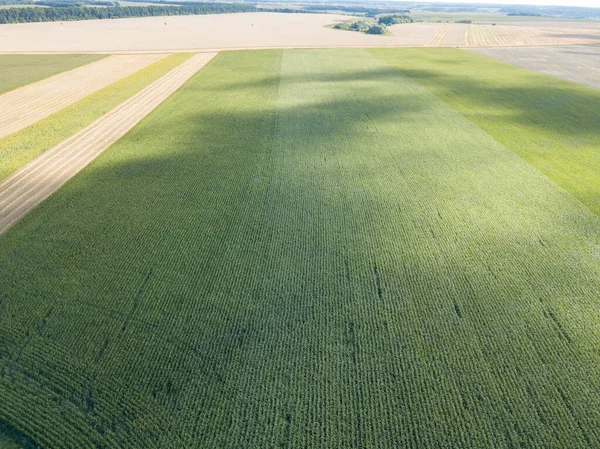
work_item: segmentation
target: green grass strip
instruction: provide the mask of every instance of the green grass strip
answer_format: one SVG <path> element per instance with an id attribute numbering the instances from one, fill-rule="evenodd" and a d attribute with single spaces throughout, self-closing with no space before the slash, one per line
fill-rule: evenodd
<path id="1" fill-rule="evenodd" d="M 73 55 L 0 55 L 0 94 L 19 87 L 36 82 L 49 77 L 104 58 L 107 55 L 78 54 Z"/>
<path id="2" fill-rule="evenodd" d="M 451 107 L 505 146 L 517 154 L 585 204 L 590 210 L 600 215 L 600 124 L 600 91 L 520 68 L 466 51 L 454 49 L 403 49 L 399 50 L 375 49 L 371 53 L 401 69 L 403 73 L 436 95 Z"/>
<path id="3" fill-rule="evenodd" d="M 94 93 L 36 123 L 29 127 L 0 140 L 0 181 L 16 170 L 41 154 L 82 129 L 182 63 L 191 57 L 192 53 L 178 53 L 169 56 L 153 64 Z"/>

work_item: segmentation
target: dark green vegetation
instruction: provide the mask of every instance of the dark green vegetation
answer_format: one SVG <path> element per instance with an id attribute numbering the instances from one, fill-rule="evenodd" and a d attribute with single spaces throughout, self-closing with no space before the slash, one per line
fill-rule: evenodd
<path id="1" fill-rule="evenodd" d="M 84 98 L 22 130 L 0 139 L 0 181 L 47 150 L 73 135 L 128 99 L 191 57 L 190 53 L 175 53 Z"/>
<path id="2" fill-rule="evenodd" d="M 0 55 L 0 94 L 18 87 L 44 79 L 61 72 L 67 71 L 77 67 L 100 59 L 105 56 L 99 55 Z"/>
<path id="3" fill-rule="evenodd" d="M 187 5 L 165 6 L 135 6 L 113 7 L 64 7 L 42 8 L 37 7 L 0 9 L 0 24 L 13 23 L 61 21 L 124 18 L 133 17 L 188 15 L 219 14 L 224 13 L 255 12 L 259 10 L 254 6 L 237 3 L 198 3 Z"/>
<path id="4" fill-rule="evenodd" d="M 413 21 L 409 16 L 403 15 L 386 15 L 378 18 L 378 23 L 381 25 L 387 25 L 387 26 L 396 24 L 409 23 L 413 22 Z"/>
<path id="5" fill-rule="evenodd" d="M 39 449 L 39 447 L 29 439 L 15 430 L 15 429 L 9 426 L 2 422 L 0 422 L 0 449 Z"/>
<path id="6" fill-rule="evenodd" d="M 375 17 L 380 14 L 406 13 L 410 11 L 401 7 L 372 6 L 368 7 L 361 5 L 343 4 L 345 5 L 317 4 L 307 4 L 302 6 L 305 11 L 316 11 L 331 12 L 335 11 L 340 13 L 370 17 L 376 18 Z"/>
<path id="7" fill-rule="evenodd" d="M 119 6 L 119 1 L 93 1 L 89 0 L 81 1 L 72 1 L 68 0 L 62 1 L 54 1 L 50 0 L 48 1 L 37 1 L 33 4 L 37 6 L 59 7 L 73 7 L 96 6 Z"/>
<path id="8" fill-rule="evenodd" d="M 377 50 L 373 51 L 434 94 L 502 144 L 513 151 L 583 202 L 590 209 L 600 215 L 600 91 L 522 69 L 468 52 L 433 49 L 425 53 L 418 49 L 408 49 L 399 53 Z"/>
<path id="9" fill-rule="evenodd" d="M 600 446 L 600 242 L 600 218 L 447 102 L 448 98 L 425 83 L 425 71 L 447 70 L 461 77 L 460 62 L 477 65 L 483 79 L 498 68 L 487 60 L 452 49 L 421 51 L 309 50 L 223 52 L 133 130 L 0 239 L 0 420 L 45 447 L 370 448 L 588 448 Z M 596 101 L 590 91 L 573 89 L 573 102 Z M 556 127 L 569 118 L 569 109 L 560 114 L 552 109 Z M 422 68 L 412 71 L 398 68 L 405 59 Z M 537 137 L 553 130 L 539 124 Z M 534 83 L 523 86 L 538 93 Z"/>
<path id="10" fill-rule="evenodd" d="M 552 6 L 524 5 L 511 5 L 480 3 L 448 3 L 375 0 L 366 3 L 359 1 L 346 0 L 341 4 L 332 3 L 328 4 L 311 1 L 262 0 L 260 5 L 275 5 L 279 8 L 283 8 L 287 5 L 294 8 L 300 8 L 306 11 L 342 12 L 346 14 L 374 17 L 383 14 L 410 13 L 413 18 L 429 21 L 449 21 L 453 22 L 462 18 L 476 21 L 480 20 L 485 22 L 494 21 L 511 20 L 522 18 L 526 20 L 539 19 L 543 17 L 546 22 L 549 18 L 560 19 L 589 19 L 596 20 L 600 18 L 600 7 Z"/>
<path id="11" fill-rule="evenodd" d="M 357 20 L 353 19 L 335 24 L 332 28 L 340 30 L 362 32 L 368 34 L 384 34 L 388 31 L 386 25 L 377 23 L 371 19 L 367 20 Z"/>
<path id="12" fill-rule="evenodd" d="M 511 12 L 507 13 L 507 16 L 512 17 L 512 16 L 525 17 L 541 17 L 541 14 L 539 13 L 527 12 Z"/>

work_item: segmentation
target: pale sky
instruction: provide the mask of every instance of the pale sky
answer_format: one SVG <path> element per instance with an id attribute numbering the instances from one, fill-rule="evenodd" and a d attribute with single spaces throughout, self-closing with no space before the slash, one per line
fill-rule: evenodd
<path id="1" fill-rule="evenodd" d="M 574 6 L 600 7 L 600 0 L 502 0 L 496 1 L 490 0 L 489 3 L 500 4 L 509 4 L 532 5 L 551 5 Z M 433 0 L 437 2 L 460 3 L 483 3 L 486 1 L 476 0 Z"/>

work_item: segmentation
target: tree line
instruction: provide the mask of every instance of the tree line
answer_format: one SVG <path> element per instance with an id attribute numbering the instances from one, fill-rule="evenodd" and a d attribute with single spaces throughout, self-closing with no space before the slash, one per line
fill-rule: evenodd
<path id="1" fill-rule="evenodd" d="M 387 26 L 397 24 L 408 23 L 412 23 L 413 19 L 406 15 L 385 15 L 387 16 L 382 16 L 378 18 L 378 24 Z"/>
<path id="2" fill-rule="evenodd" d="M 213 14 L 247 12 L 255 12 L 260 10 L 253 5 L 216 3 L 195 3 L 197 4 L 174 6 L 136 6 L 114 7 L 81 7 L 75 6 L 55 8 L 43 8 L 35 7 L 0 9 L 0 24 L 34 22 L 65 21 L 121 18 L 138 17 Z"/>

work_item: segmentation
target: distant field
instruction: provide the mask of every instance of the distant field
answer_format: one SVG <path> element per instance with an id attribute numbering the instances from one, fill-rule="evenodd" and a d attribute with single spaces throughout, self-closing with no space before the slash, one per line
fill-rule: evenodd
<path id="1" fill-rule="evenodd" d="M 557 82 L 458 50 L 336 50 L 223 52 L 123 138 L 0 239 L 0 419 L 42 447 L 371 448 L 588 448 L 600 446 L 600 241 L 600 218 L 518 155 L 528 157 L 515 142 L 573 146 L 593 144 L 599 132 L 584 114 L 595 112 L 595 91 Z"/>
<path id="2" fill-rule="evenodd" d="M 428 22 L 446 21 L 451 22 L 462 20 L 471 20 L 475 23 L 481 22 L 485 23 L 490 22 L 561 22 L 565 21 L 574 22 L 579 22 L 578 20 L 572 19 L 566 19 L 555 17 L 520 16 L 508 16 L 505 14 L 496 14 L 492 13 L 488 14 L 470 13 L 455 13 L 433 12 L 411 12 L 410 15 L 414 20 L 420 20 Z"/>
<path id="3" fill-rule="evenodd" d="M 415 23 L 390 26 L 390 34 L 385 36 L 351 32 L 342 32 L 328 28 L 332 24 L 352 17 L 342 15 L 294 13 L 290 14 L 261 12 L 196 16 L 157 17 L 53 23 L 33 23 L 3 26 L 3 37 L 0 41 L 0 52 L 107 52 L 112 53 L 138 51 L 160 52 L 285 48 L 436 46 L 499 46 L 564 45 L 592 44 L 600 42 L 600 28 L 585 29 L 573 27 L 577 22 L 564 22 L 565 30 L 559 26 L 562 22 L 539 22 L 539 26 L 529 26 L 533 22 L 521 22 L 527 26 L 516 26 L 511 21 L 509 26 L 478 25 L 434 23 Z M 22 39 L 23 32 L 27 34 L 28 39 Z M 46 39 L 51 34 L 53 39 Z M 584 22 L 596 24 L 600 22 Z"/>
<path id="4" fill-rule="evenodd" d="M 51 76 L 100 59 L 105 55 L 0 55 L 0 94 L 18 87 L 38 81 Z"/>
<path id="5" fill-rule="evenodd" d="M 74 134 L 129 98 L 160 77 L 189 58 L 192 54 L 178 53 L 169 56 L 99 90 L 20 131 L 0 139 L 0 181 L 22 166 L 41 154 Z"/>
<path id="6" fill-rule="evenodd" d="M 408 49 L 403 52 L 377 50 L 373 52 L 426 88 L 499 142 L 523 158 L 562 187 L 578 198 L 593 211 L 600 215 L 600 128 L 600 91 L 529 71 L 464 51 L 439 49 L 426 52 L 416 49 Z"/>
<path id="7" fill-rule="evenodd" d="M 487 48 L 474 48 L 470 50 L 476 53 L 506 62 L 519 67 L 535 71 L 594 88 L 600 89 L 600 45 L 588 45 L 584 46 L 533 47 Z"/>

